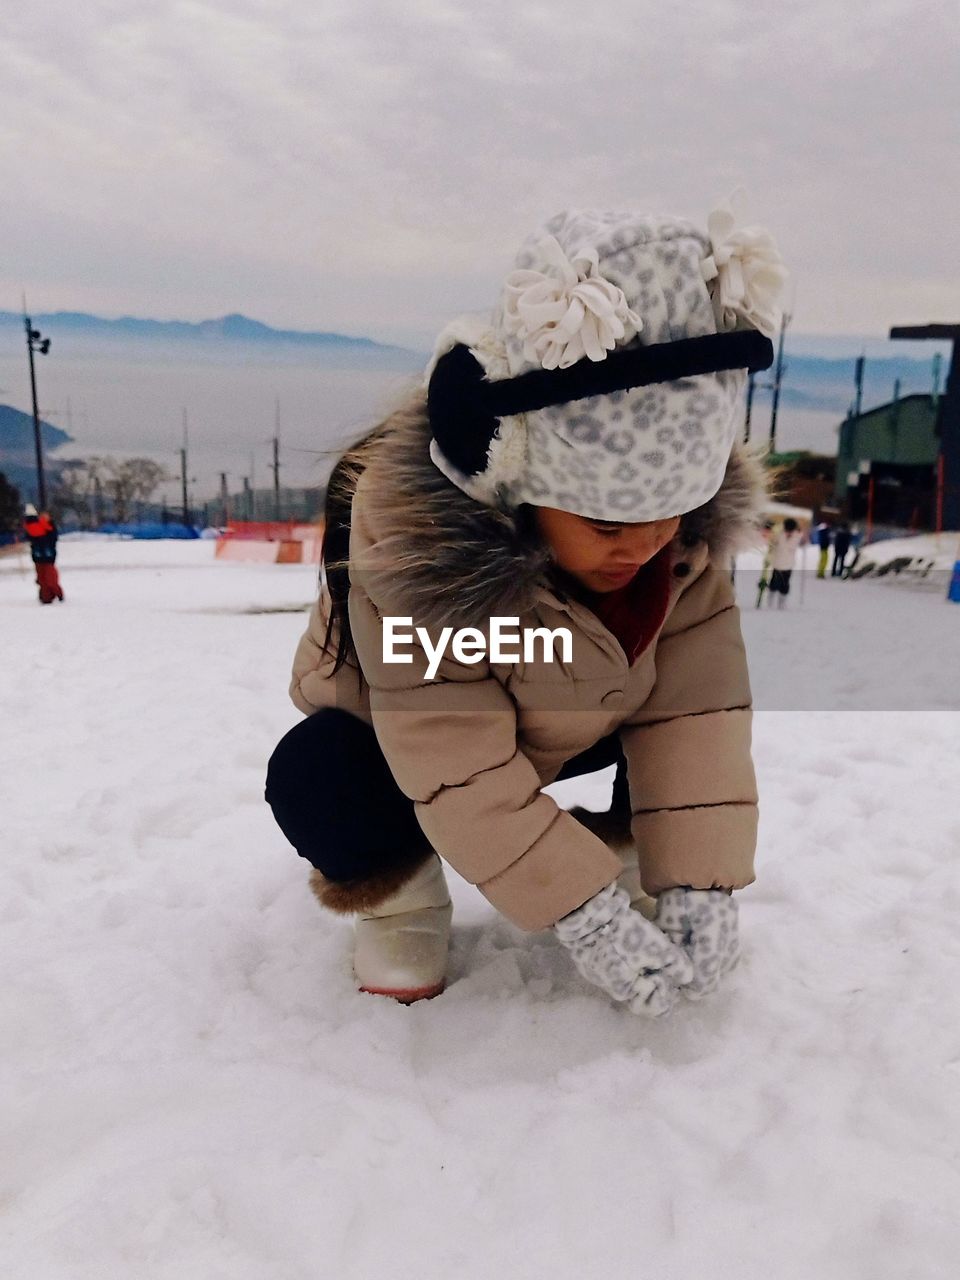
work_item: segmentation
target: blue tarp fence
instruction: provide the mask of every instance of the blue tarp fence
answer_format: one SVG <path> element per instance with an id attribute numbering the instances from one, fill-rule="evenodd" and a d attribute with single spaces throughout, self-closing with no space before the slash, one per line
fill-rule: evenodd
<path id="1" fill-rule="evenodd" d="M 194 526 L 187 526 L 176 522 L 118 523 L 105 523 L 93 532 L 147 540 L 168 539 L 190 540 L 202 537 L 204 531 Z M 25 536 L 17 532 L 0 532 L 0 546 L 26 541 Z M 77 531 L 68 525 L 60 527 L 61 534 Z"/>
<path id="2" fill-rule="evenodd" d="M 200 538 L 200 532 L 198 528 L 177 523 L 154 522 L 154 523 L 105 523 L 96 532 L 108 534 L 116 534 L 142 540 L 175 539 L 186 540 Z"/>

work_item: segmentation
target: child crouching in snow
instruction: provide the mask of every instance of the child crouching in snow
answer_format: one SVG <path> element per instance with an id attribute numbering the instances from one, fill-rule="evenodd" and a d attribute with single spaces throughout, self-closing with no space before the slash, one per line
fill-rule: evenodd
<path id="1" fill-rule="evenodd" d="M 439 994 L 444 984 L 452 910 L 440 859 L 448 862 L 521 930 L 552 930 L 583 976 L 638 1013 L 661 1015 L 681 996 L 709 994 L 738 958 L 736 890 L 752 882 L 758 805 L 751 754 L 751 695 L 728 557 L 753 539 L 764 499 L 761 467 L 737 445 L 746 372 L 770 367 L 784 270 L 767 232 L 735 226 L 726 208 L 711 214 L 708 234 L 679 219 L 586 211 L 560 214 L 523 244 L 492 318 L 464 316 L 443 331 L 425 387 L 339 461 L 329 485 L 324 553 L 326 581 L 296 654 L 291 695 L 307 717 L 283 738 L 270 761 L 266 796 L 286 837 L 312 865 L 311 887 L 325 908 L 356 915 L 354 967 L 361 989 L 409 1001 Z M 562 811 L 544 785 L 617 764 L 611 812 Z M 509 656 L 490 645 L 495 619 L 506 619 L 525 643 Z"/>

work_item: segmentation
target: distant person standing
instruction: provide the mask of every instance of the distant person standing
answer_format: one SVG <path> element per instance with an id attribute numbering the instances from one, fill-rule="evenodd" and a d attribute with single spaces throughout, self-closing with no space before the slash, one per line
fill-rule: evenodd
<path id="1" fill-rule="evenodd" d="M 825 522 L 820 522 L 815 532 L 816 541 L 819 548 L 819 555 L 817 573 L 819 579 L 825 579 L 832 539 L 832 533 L 830 525 Z"/>
<path id="2" fill-rule="evenodd" d="M 845 565 L 845 559 L 850 549 L 852 538 L 850 527 L 846 522 L 842 522 L 837 528 L 834 539 L 834 554 L 831 572 L 831 576 L 843 576 Z"/>
<path id="3" fill-rule="evenodd" d="M 790 589 L 790 581 L 796 558 L 796 554 L 803 540 L 803 534 L 794 518 L 788 518 L 784 521 L 782 529 L 774 535 L 771 541 L 769 555 L 772 570 L 769 589 L 770 593 L 768 604 L 776 594 L 778 608 L 783 608 Z"/>
<path id="4" fill-rule="evenodd" d="M 55 524 L 48 512 L 38 513 L 35 506 L 27 504 L 24 510 L 24 530 L 30 542 L 31 555 L 35 568 L 40 603 L 47 604 L 56 599 L 62 601 L 64 597 L 55 563 L 56 559 L 58 532 Z"/>
<path id="5" fill-rule="evenodd" d="M 851 546 L 853 553 L 853 558 L 849 566 L 844 568 L 844 576 L 848 578 L 855 576 L 861 552 L 861 548 L 864 537 L 864 532 L 856 523 L 852 526 L 851 533 Z"/>

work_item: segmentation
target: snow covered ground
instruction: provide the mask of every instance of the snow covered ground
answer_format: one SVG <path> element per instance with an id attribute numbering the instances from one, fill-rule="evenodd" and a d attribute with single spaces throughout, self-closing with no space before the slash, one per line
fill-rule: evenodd
<path id="1" fill-rule="evenodd" d="M 949 576 L 960 557 L 960 534 L 952 531 L 939 534 L 915 535 L 903 538 L 889 539 L 865 545 L 857 563 L 857 571 L 875 572 L 899 563 L 919 574 L 934 572 Z"/>
<path id="2" fill-rule="evenodd" d="M 749 573 L 741 581 L 757 702 L 756 755 L 763 799 L 758 883 L 741 895 L 745 959 L 720 996 L 651 1025 L 613 1006 L 578 979 L 549 935 L 522 936 L 458 881 L 452 983 L 440 999 L 407 1008 L 353 990 L 346 924 L 322 915 L 305 890 L 305 867 L 285 844 L 261 798 L 266 756 L 297 715 L 284 696 L 290 659 L 314 585 L 312 568 L 215 564 L 212 544 L 64 543 L 60 560 L 67 604 L 39 608 L 29 574 L 13 559 L 0 560 L 0 608 L 4 890 L 0 898 L 0 1225 L 3 1280 L 414 1280 L 709 1278 L 713 1280 L 931 1280 L 955 1276 L 960 1248 L 960 807 L 960 609 L 937 592 L 880 582 L 805 581 L 786 611 L 754 610 Z M 600 801 L 602 780 L 578 791 Z"/>

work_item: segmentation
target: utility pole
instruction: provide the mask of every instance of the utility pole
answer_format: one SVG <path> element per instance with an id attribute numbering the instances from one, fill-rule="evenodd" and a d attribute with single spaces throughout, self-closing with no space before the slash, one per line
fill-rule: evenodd
<path id="1" fill-rule="evenodd" d="M 855 419 L 859 419 L 862 411 L 863 387 L 865 364 L 865 354 L 861 354 L 857 359 L 855 365 L 855 389 L 856 391 L 854 409 L 854 415 Z"/>
<path id="2" fill-rule="evenodd" d="M 94 477 L 94 509 L 95 525 L 97 529 L 102 525 L 103 521 L 102 488 L 100 476 L 98 475 Z"/>
<path id="3" fill-rule="evenodd" d="M 280 469 L 279 454 L 280 416 L 279 398 L 277 397 L 275 404 L 275 433 L 272 441 L 273 451 L 273 460 L 272 467 L 274 475 L 274 519 L 279 522 L 281 518 L 280 489 L 279 476 Z"/>
<path id="4" fill-rule="evenodd" d="M 183 444 L 180 450 L 182 490 L 182 523 L 187 527 L 190 522 L 190 517 L 188 493 L 188 435 L 187 412 L 185 407 L 182 411 L 183 427 Z"/>
<path id="5" fill-rule="evenodd" d="M 252 522 L 253 518 L 253 510 L 252 491 L 249 477 L 244 475 L 243 480 L 244 515 L 246 520 Z"/>
<path id="6" fill-rule="evenodd" d="M 279 473 L 280 468 L 279 459 L 279 441 L 277 437 L 273 438 L 273 459 L 272 468 L 274 475 L 274 517 L 276 521 L 281 521 L 281 516 Z"/>
<path id="7" fill-rule="evenodd" d="M 31 319 L 26 313 L 24 304 L 24 321 L 28 352 L 31 385 L 38 496 L 38 504 L 41 511 L 47 508 L 47 495 L 35 371 L 34 352 L 45 355 L 49 352 L 51 342 L 50 338 L 43 338 L 39 330 L 33 328 Z"/>
<path id="8" fill-rule="evenodd" d="M 220 472 L 220 498 L 222 513 L 222 519 L 221 523 L 225 526 L 229 520 L 229 498 L 227 482 L 227 472 Z"/>
<path id="9" fill-rule="evenodd" d="M 774 376 L 771 414 L 769 448 L 770 453 L 775 453 L 777 419 L 781 385 L 785 369 L 783 360 L 785 333 L 791 318 L 785 311 L 782 317 L 779 336 L 777 357 Z"/>
<path id="10" fill-rule="evenodd" d="M 900 416 L 901 379 L 899 377 L 894 380 L 893 396 L 891 408 L 892 457 L 894 462 L 898 461 L 898 435 Z"/>

